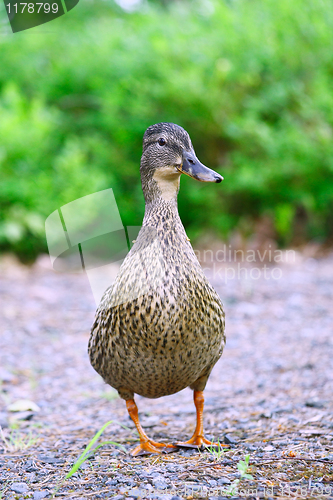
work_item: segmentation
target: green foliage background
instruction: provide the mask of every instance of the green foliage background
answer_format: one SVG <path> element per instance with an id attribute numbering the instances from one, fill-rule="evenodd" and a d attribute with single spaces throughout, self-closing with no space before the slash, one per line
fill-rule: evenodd
<path id="1" fill-rule="evenodd" d="M 0 71 L 0 249 L 12 249 L 27 260 L 46 249 L 44 222 L 48 215 L 63 204 L 96 191 L 113 187 L 124 225 L 141 224 L 144 210 L 139 174 L 142 135 L 148 125 L 162 121 L 171 121 L 182 125 L 190 134 L 198 156 L 204 164 L 219 171 L 226 179 L 221 185 L 206 185 L 182 177 L 179 205 L 183 221 L 192 239 L 208 229 L 225 238 L 236 227 L 250 235 L 255 220 L 265 214 L 273 219 L 279 244 L 292 245 L 296 217 L 303 213 L 304 238 L 328 239 L 333 234 L 333 42 L 333 8 L 330 0 L 209 0 L 145 3 L 135 12 L 126 12 L 110 0 L 102 2 L 83 0 L 70 13 L 42 26 L 15 34 L 4 35 L 8 23 L 1 5 Z"/>

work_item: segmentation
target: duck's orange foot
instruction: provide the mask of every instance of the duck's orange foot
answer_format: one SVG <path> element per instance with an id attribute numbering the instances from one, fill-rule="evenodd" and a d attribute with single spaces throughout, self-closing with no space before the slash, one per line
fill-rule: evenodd
<path id="1" fill-rule="evenodd" d="M 141 442 L 138 446 L 131 451 L 131 456 L 138 456 L 143 455 L 154 454 L 171 453 L 177 451 L 178 447 L 170 444 L 160 443 L 155 442 L 149 439 L 149 440 Z"/>
<path id="2" fill-rule="evenodd" d="M 220 442 L 216 443 L 210 441 L 203 436 L 198 435 L 194 435 L 191 439 L 185 442 L 178 442 L 177 441 L 176 446 L 183 448 L 194 448 L 192 449 L 198 448 L 202 450 L 208 447 L 212 447 L 215 449 L 220 449 L 224 447 L 229 447 L 229 446 L 225 444 Z"/>

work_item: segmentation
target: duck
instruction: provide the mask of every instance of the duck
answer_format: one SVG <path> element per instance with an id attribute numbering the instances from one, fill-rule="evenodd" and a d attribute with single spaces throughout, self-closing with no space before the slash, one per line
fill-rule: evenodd
<path id="1" fill-rule="evenodd" d="M 186 175 L 200 182 L 220 183 L 223 179 L 220 174 L 202 164 L 196 156 L 189 134 L 180 126 L 173 123 L 158 123 L 148 127 L 143 136 L 143 149 L 140 166 L 141 181 L 145 204 L 145 212 L 141 229 L 132 247 L 123 262 L 114 282 L 104 293 L 97 309 L 89 340 L 88 353 L 92 366 L 110 386 L 117 390 L 120 397 L 125 400 L 128 413 L 135 425 L 140 438 L 140 444 L 131 451 L 132 455 L 169 453 L 182 447 L 199 448 L 216 444 L 205 438 L 203 427 L 204 389 L 212 369 L 221 356 L 225 345 L 225 315 L 221 299 L 204 274 L 179 216 L 177 202 L 181 176 Z M 188 387 L 193 390 L 193 397 L 196 410 L 196 425 L 193 435 L 187 442 L 161 443 L 149 438 L 142 427 L 134 398 L 135 394 L 148 398 L 158 398 L 176 393 Z"/>

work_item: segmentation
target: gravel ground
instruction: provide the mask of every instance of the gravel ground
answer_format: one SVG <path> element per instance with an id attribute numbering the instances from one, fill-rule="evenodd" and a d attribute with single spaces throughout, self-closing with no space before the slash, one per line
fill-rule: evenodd
<path id="1" fill-rule="evenodd" d="M 87 344 L 96 306 L 85 275 L 57 274 L 47 268 L 47 258 L 42 256 L 32 268 L 24 267 L 7 255 L 0 260 L 1 281 L 0 358 L 0 499 L 50 498 L 57 488 L 55 497 L 82 499 L 107 498 L 148 498 L 167 500 L 202 498 L 317 498 L 333 499 L 333 334 L 333 254 L 319 260 L 298 256 L 290 263 L 268 264 L 265 273 L 263 261 L 258 268 L 215 262 L 207 272 L 225 304 L 227 328 L 227 344 L 222 358 L 214 369 L 205 392 L 206 402 L 204 416 L 206 435 L 229 445 L 222 452 L 182 450 L 167 455 L 132 458 L 127 452 L 139 441 L 123 402 L 110 387 L 106 386 L 90 366 L 87 354 Z M 178 394 L 156 400 L 136 397 L 143 425 L 153 439 L 173 442 L 189 438 L 196 424 L 191 390 L 187 389 Z M 97 443 L 109 442 L 95 451 L 74 476 L 65 480 L 66 474 L 97 431 L 111 419 L 110 423 Z M 249 467 L 242 464 L 249 455 Z"/>

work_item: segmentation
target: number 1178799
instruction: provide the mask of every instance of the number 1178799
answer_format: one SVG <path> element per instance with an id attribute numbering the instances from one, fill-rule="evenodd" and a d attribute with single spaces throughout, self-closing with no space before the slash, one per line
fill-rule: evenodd
<path id="1" fill-rule="evenodd" d="M 37 13 L 37 15 L 41 11 L 46 14 L 50 12 L 54 13 L 54 14 L 58 12 L 58 3 L 49 4 L 51 3 L 20 3 L 10 4 L 10 3 L 5 6 L 8 8 L 8 14 L 12 13 L 11 12 L 11 8 L 13 9 L 13 13 L 23 13 L 24 11 L 30 13 Z"/>

